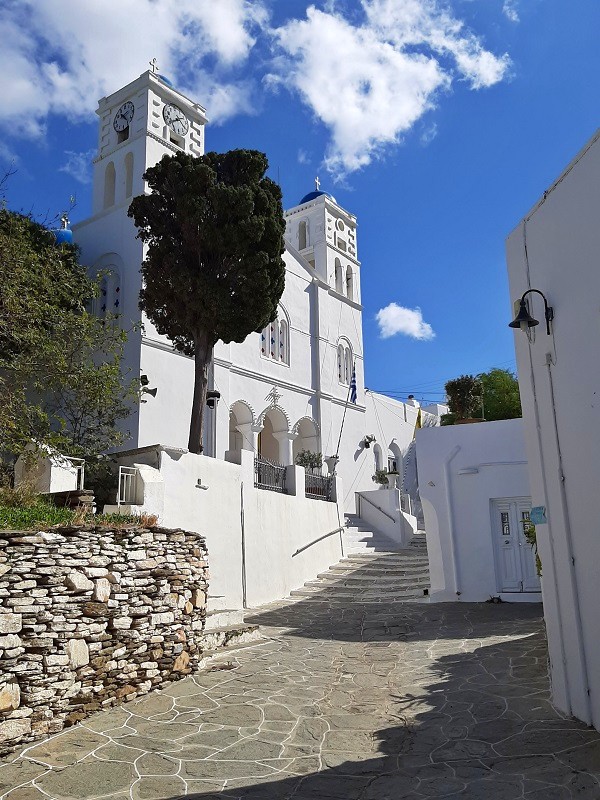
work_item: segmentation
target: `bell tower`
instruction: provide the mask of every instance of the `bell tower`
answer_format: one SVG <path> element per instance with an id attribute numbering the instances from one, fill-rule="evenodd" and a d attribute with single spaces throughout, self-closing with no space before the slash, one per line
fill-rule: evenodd
<path id="1" fill-rule="evenodd" d="M 304 258 L 315 271 L 315 275 L 340 297 L 360 304 L 360 263 L 357 258 L 357 222 L 356 217 L 343 209 L 332 195 L 320 190 L 320 180 L 315 178 L 315 190 L 303 197 L 298 205 L 285 212 L 286 222 L 286 242 Z"/>
<path id="2" fill-rule="evenodd" d="M 205 109 L 179 92 L 167 78 L 158 73 L 154 60 L 149 70 L 127 85 L 99 101 L 97 112 L 99 118 L 98 151 L 93 163 L 93 199 L 91 216 L 72 227 L 74 239 L 81 249 L 82 260 L 93 277 L 99 276 L 100 294 L 94 311 L 100 316 L 119 315 L 116 323 L 128 332 L 122 368 L 128 379 L 144 376 L 158 392 L 150 397 L 146 395 L 124 423 L 128 436 L 127 447 L 140 447 L 159 441 L 185 446 L 193 381 L 193 363 L 181 355 L 173 353 L 171 344 L 139 310 L 139 295 L 142 282 L 140 268 L 144 258 L 144 246 L 137 236 L 135 225 L 127 215 L 132 198 L 149 191 L 142 177 L 147 169 L 157 164 L 164 155 L 184 152 L 199 157 L 204 153 L 204 131 L 207 120 Z"/>
<path id="3" fill-rule="evenodd" d="M 101 99 L 96 112 L 99 118 L 98 152 L 94 161 L 93 192 L 93 215 L 105 212 L 124 203 L 145 190 L 142 177 L 147 168 L 155 165 L 164 154 L 182 151 L 198 156 L 204 154 L 204 127 L 207 121 L 205 109 L 176 90 L 168 79 L 158 73 L 154 60 L 150 69 L 134 81 L 107 97 Z"/>

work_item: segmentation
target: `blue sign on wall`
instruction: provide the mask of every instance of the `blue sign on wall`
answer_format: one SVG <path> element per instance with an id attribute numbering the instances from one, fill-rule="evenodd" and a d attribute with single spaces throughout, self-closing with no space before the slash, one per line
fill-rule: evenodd
<path id="1" fill-rule="evenodd" d="M 532 508 L 530 514 L 530 520 L 534 525 L 545 524 L 547 523 L 546 512 L 546 508 L 543 506 L 536 506 Z"/>

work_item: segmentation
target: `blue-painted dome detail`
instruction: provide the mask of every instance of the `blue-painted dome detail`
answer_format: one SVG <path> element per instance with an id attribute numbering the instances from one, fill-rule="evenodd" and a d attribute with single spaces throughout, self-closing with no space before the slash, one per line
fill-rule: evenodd
<path id="1" fill-rule="evenodd" d="M 68 244 L 73 244 L 73 234 L 69 227 L 69 219 L 65 213 L 61 218 L 61 228 L 53 230 L 57 245 Z"/>
<path id="2" fill-rule="evenodd" d="M 54 231 L 57 245 L 66 244 L 73 244 L 73 234 L 71 230 L 65 228 Z"/>
<path id="3" fill-rule="evenodd" d="M 311 201 L 319 197 L 324 195 L 330 198 L 333 202 L 337 203 L 336 199 L 330 194 L 326 192 L 320 191 L 312 191 L 303 197 L 299 203 L 300 205 Z"/>
<path id="4" fill-rule="evenodd" d="M 172 88 L 175 88 L 173 82 L 167 77 L 165 75 L 159 74 L 158 77 L 159 79 Z"/>

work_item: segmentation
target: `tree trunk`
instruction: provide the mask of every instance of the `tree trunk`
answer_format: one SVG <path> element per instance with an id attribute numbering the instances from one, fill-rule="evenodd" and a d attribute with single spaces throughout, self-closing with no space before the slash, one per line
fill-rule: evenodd
<path id="1" fill-rule="evenodd" d="M 199 335 L 195 340 L 195 351 L 194 355 L 195 365 L 195 376 L 188 450 L 193 453 L 200 454 L 203 450 L 203 439 L 204 417 L 208 384 L 208 372 L 213 350 L 213 346 L 206 335 Z"/>

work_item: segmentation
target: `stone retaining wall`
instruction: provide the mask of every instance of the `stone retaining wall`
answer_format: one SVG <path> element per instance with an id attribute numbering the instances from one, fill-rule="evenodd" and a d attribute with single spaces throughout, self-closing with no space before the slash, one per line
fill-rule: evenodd
<path id="1" fill-rule="evenodd" d="M 10 750 L 13 746 L 62 729 L 98 709 L 149 691 L 193 671 L 201 655 L 208 586 L 208 564 L 205 540 L 197 534 L 178 530 L 134 528 L 115 530 L 87 526 L 58 528 L 43 533 L 0 532 L 0 754 Z"/>

